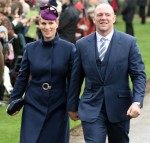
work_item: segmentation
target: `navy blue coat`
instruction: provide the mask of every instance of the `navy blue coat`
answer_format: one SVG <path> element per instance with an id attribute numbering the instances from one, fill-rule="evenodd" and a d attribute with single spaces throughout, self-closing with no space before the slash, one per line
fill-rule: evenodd
<path id="1" fill-rule="evenodd" d="M 110 45 L 111 50 L 109 56 L 105 74 L 104 79 L 98 69 L 96 62 L 96 56 L 95 52 L 96 42 L 96 34 L 94 33 L 78 40 L 76 44 L 77 52 L 73 68 L 69 90 L 68 99 L 68 111 L 78 111 L 80 119 L 87 122 L 92 122 L 96 121 L 101 110 L 102 105 L 104 99 L 105 101 L 106 110 L 109 121 L 114 123 L 126 120 L 128 120 L 127 111 L 130 106 L 133 102 L 140 102 L 142 105 L 145 92 L 146 78 L 144 68 L 144 66 L 138 46 L 137 46 L 135 38 L 124 33 L 119 32 L 115 30 L 113 36 L 111 40 L 111 47 Z M 85 86 L 80 102 L 79 100 L 80 88 L 82 84 L 84 77 L 85 79 Z M 129 83 L 129 74 L 133 84 L 133 92 L 131 89 Z"/>
<path id="2" fill-rule="evenodd" d="M 71 43 L 63 40 L 57 36 L 54 40 L 49 42 L 45 42 L 41 39 L 37 41 L 30 43 L 26 45 L 26 49 L 24 53 L 19 75 L 17 78 L 14 88 L 10 98 L 10 102 L 15 99 L 20 98 L 25 91 L 25 100 L 22 118 L 21 135 L 20 139 L 20 143 L 51 143 L 49 142 L 58 143 L 69 143 L 69 132 L 68 119 L 68 115 L 66 111 L 66 103 L 67 91 L 69 83 L 74 57 L 75 46 Z M 44 90 L 42 87 L 43 83 L 48 83 L 52 88 L 48 90 Z"/>

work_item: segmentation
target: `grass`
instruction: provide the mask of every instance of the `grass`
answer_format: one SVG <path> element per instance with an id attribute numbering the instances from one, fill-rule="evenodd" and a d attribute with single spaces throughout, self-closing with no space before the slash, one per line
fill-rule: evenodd
<path id="1" fill-rule="evenodd" d="M 21 112 L 19 115 L 12 117 L 6 114 L 5 109 L 6 111 L 6 107 L 0 107 L 0 143 L 19 143 L 19 134 L 21 118 Z M 149 79 L 150 77 L 150 58 L 149 53 L 150 55 L 149 48 L 150 42 L 149 38 L 150 32 L 149 25 L 150 27 L 150 22 L 148 21 L 145 26 L 140 24 L 140 20 L 137 16 L 137 19 L 134 19 L 134 25 L 135 35 L 137 39 L 137 42 L 140 48 L 140 50 L 142 54 L 144 62 L 146 66 L 147 79 Z M 117 24 L 115 24 L 115 28 L 119 30 L 124 32 L 125 30 L 125 25 L 123 21 L 122 20 L 121 16 L 118 16 L 117 20 Z M 35 25 L 33 25 L 30 29 L 28 36 L 34 37 L 35 35 Z M 73 121 L 70 122 L 72 128 L 80 124 L 80 121 L 75 122 Z M 38 13 L 34 11 L 32 11 L 29 16 L 30 17 L 33 15 L 38 15 Z"/>
<path id="2" fill-rule="evenodd" d="M 12 117 L 6 114 L 5 109 L 6 111 L 6 107 L 0 107 L 0 142 L 3 143 L 19 143 L 19 134 L 21 119 L 21 114 Z"/>

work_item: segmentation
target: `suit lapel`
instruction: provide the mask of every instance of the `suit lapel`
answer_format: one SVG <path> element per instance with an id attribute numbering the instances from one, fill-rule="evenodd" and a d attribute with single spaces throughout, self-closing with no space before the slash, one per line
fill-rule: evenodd
<path id="1" fill-rule="evenodd" d="M 111 46 L 108 48 L 111 48 L 108 60 L 108 63 L 106 68 L 105 81 L 104 79 L 105 83 L 109 78 L 109 76 L 110 76 L 113 69 L 114 68 L 117 61 L 117 55 L 118 57 L 120 53 L 119 50 L 121 48 L 120 45 L 121 47 L 120 42 L 120 36 L 119 32 L 118 32 L 115 30 L 109 46 Z"/>
<path id="2" fill-rule="evenodd" d="M 97 48 L 96 39 L 96 33 L 93 33 L 89 39 L 88 40 L 88 45 L 86 49 L 88 50 L 86 50 L 88 57 L 88 58 L 91 64 L 91 68 L 93 68 L 93 69 L 101 81 L 103 81 L 103 80 L 100 73 L 99 72 L 96 61 L 96 49 L 94 48 Z"/>

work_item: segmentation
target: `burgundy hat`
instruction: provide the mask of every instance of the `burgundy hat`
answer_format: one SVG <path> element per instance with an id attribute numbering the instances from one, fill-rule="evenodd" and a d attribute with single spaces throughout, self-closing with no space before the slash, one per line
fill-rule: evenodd
<path id="1" fill-rule="evenodd" d="M 58 13 L 55 7 L 50 5 L 45 5 L 47 6 L 41 6 L 40 9 L 40 14 L 43 19 L 48 20 L 56 20 L 58 16 Z"/>

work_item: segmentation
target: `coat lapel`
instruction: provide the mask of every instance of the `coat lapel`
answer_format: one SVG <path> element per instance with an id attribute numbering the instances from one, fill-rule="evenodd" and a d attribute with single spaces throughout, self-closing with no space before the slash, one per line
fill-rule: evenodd
<path id="1" fill-rule="evenodd" d="M 89 39 L 88 40 L 88 45 L 86 49 L 88 50 L 86 50 L 88 57 L 88 58 L 91 64 L 91 67 L 95 72 L 101 81 L 103 81 L 103 80 L 100 73 L 99 72 L 96 61 L 96 49 L 94 48 L 97 48 L 96 39 L 96 33 L 93 33 Z"/>
<path id="2" fill-rule="evenodd" d="M 115 30 L 109 46 L 110 46 L 111 49 L 110 54 L 108 60 L 108 62 L 106 70 L 105 81 L 104 79 L 105 83 L 109 78 L 109 76 L 110 76 L 113 69 L 114 68 L 117 61 L 117 55 L 118 57 L 120 53 L 119 49 L 121 48 L 120 45 L 121 47 L 120 42 L 120 36 L 119 32 L 118 32 Z"/>

